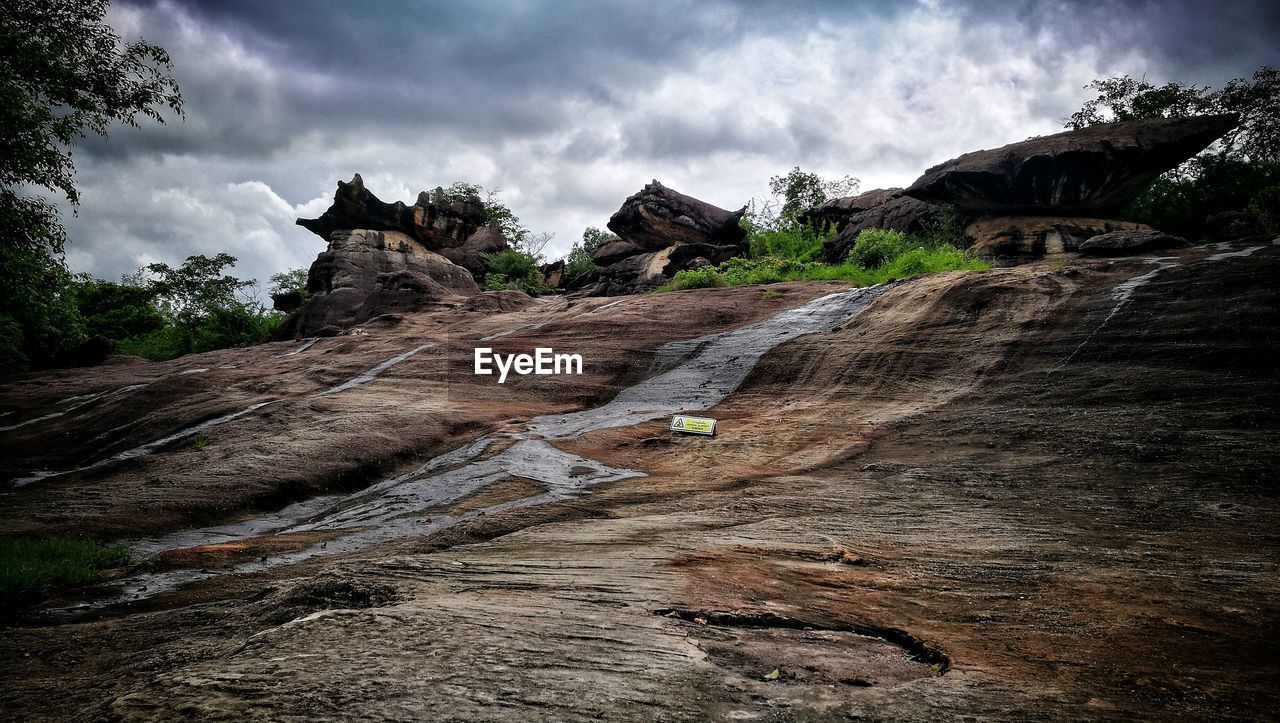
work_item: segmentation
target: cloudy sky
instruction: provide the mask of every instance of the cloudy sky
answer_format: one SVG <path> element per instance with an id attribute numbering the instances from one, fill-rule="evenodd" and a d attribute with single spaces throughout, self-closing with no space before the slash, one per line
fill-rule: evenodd
<path id="1" fill-rule="evenodd" d="M 1266 64 L 1279 65 L 1280 2 L 1102 2 L 731 2 L 727 0 L 351 2 L 116 0 L 107 19 L 126 39 L 144 38 L 169 50 L 186 103 L 186 119 L 113 130 L 106 141 L 88 140 L 75 149 L 82 203 L 76 216 L 67 213 L 70 266 L 111 280 L 152 261 L 179 262 L 189 254 L 227 251 L 240 258 L 236 274 L 263 279 L 275 271 L 307 266 L 325 244 L 292 222 L 324 211 L 339 180 L 361 172 L 367 187 L 385 201 L 412 201 L 418 191 L 462 179 L 501 190 L 500 198 L 534 231 L 555 232 L 549 255 L 563 254 L 586 226 L 602 226 L 623 200 L 651 179 L 731 210 L 767 193 L 768 178 L 796 166 L 830 177 L 856 175 L 865 189 L 908 184 L 927 167 L 972 149 L 993 147 L 1062 129 L 1063 119 L 1088 99 L 1087 81 L 1123 74 L 1217 86 Z"/>

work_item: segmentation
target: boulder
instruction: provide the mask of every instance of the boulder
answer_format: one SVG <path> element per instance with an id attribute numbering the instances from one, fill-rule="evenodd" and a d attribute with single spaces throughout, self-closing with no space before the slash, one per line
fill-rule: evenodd
<path id="1" fill-rule="evenodd" d="M 838 234 L 824 243 L 823 251 L 824 259 L 830 263 L 841 263 L 853 247 L 859 233 L 864 229 L 883 228 L 908 233 L 922 232 L 936 209 L 932 205 L 904 195 L 896 189 L 883 189 L 862 194 L 854 199 L 866 197 L 868 199 L 857 203 L 867 207 L 853 212 L 845 218 Z M 879 199 L 878 203 L 871 202 Z"/>
<path id="2" fill-rule="evenodd" d="M 856 195 L 832 199 L 802 212 L 797 218 L 800 223 L 809 226 L 819 233 L 824 233 L 831 229 L 842 230 L 852 216 L 878 207 L 900 196 L 903 189 L 899 188 L 876 189 Z"/>
<path id="3" fill-rule="evenodd" d="M 610 296 L 650 292 L 671 280 L 679 271 L 719 264 L 740 255 L 741 251 L 737 245 L 679 244 L 657 251 L 634 255 L 570 281 L 571 290 L 578 296 Z"/>
<path id="4" fill-rule="evenodd" d="M 402 202 L 386 204 L 366 189 L 358 172 L 350 182 L 339 181 L 333 204 L 317 219 L 297 219 L 296 223 L 328 241 L 334 231 L 358 229 L 399 232 L 419 242 L 430 250 L 462 246 L 486 221 L 485 209 L 480 199 L 474 195 L 460 201 L 445 201 L 442 189 L 436 188 L 434 202 L 430 193 L 420 192 L 414 206 L 407 206 Z"/>
<path id="5" fill-rule="evenodd" d="M 978 219 L 966 226 L 964 233 L 971 243 L 971 249 L 983 256 L 997 258 L 1029 259 L 1057 253 L 1078 251 L 1083 243 L 1092 237 L 1116 231 L 1150 231 L 1149 227 L 1138 223 L 1092 218 L 1052 216 L 989 216 Z"/>
<path id="6" fill-rule="evenodd" d="M 645 249 L 632 242 L 619 239 L 612 239 L 589 253 L 593 261 L 599 266 L 607 266 L 629 257 L 645 253 Z"/>
<path id="7" fill-rule="evenodd" d="M 286 313 L 294 311 L 301 307 L 304 300 L 304 295 L 300 290 L 294 289 L 288 289 L 271 295 L 274 309 Z"/>
<path id="8" fill-rule="evenodd" d="M 739 246 L 745 252 L 745 232 L 739 224 L 746 207 L 736 212 L 731 212 L 669 189 L 655 179 L 640 191 L 625 200 L 621 207 L 610 219 L 606 226 L 620 238 L 646 251 L 658 251 L 674 245 L 699 243 L 715 246 Z"/>
<path id="9" fill-rule="evenodd" d="M 564 272 L 566 264 L 564 260 L 559 260 L 546 264 L 539 266 L 539 272 L 544 286 L 549 289 L 558 289 L 563 287 L 564 281 Z"/>
<path id="10" fill-rule="evenodd" d="M 535 306 L 539 303 L 532 297 L 523 291 L 506 289 L 498 291 L 486 291 L 467 298 L 462 305 L 463 310 L 473 312 L 502 312 L 519 311 Z"/>
<path id="11" fill-rule="evenodd" d="M 484 254 L 501 252 L 510 248 L 508 241 L 495 221 L 477 230 L 459 247 L 441 249 L 439 253 L 452 262 L 468 270 L 478 282 L 482 281 L 488 269 L 484 258 Z"/>
<path id="12" fill-rule="evenodd" d="M 1189 118 L 1141 120 L 1103 124 L 1011 144 L 996 149 L 971 152 L 931 168 L 903 193 L 924 202 L 953 204 L 960 212 L 973 215 L 1049 215 L 1103 218 L 1117 214 L 1159 175 L 1195 155 L 1238 124 L 1239 118 L 1234 113 Z"/>
<path id="13" fill-rule="evenodd" d="M 319 254 L 309 271 L 308 296 L 297 311 L 284 322 L 274 335 L 278 339 L 314 336 L 327 327 L 342 329 L 388 313 L 403 313 L 435 307 L 459 305 L 465 297 L 478 293 L 479 289 L 471 273 L 404 234 L 392 231 L 358 229 L 332 232 L 328 250 Z"/>
<path id="14" fill-rule="evenodd" d="M 1120 230 L 1094 236 L 1080 244 L 1079 250 L 1081 254 L 1104 256 L 1112 256 L 1129 255 L 1151 251 L 1190 246 L 1189 242 L 1185 239 L 1152 229 L 1140 229 L 1136 230 Z"/>

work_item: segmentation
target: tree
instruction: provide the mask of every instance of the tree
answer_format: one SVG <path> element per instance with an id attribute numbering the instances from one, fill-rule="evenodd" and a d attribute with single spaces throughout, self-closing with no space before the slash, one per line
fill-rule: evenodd
<path id="1" fill-rule="evenodd" d="M 307 269 L 299 268 L 270 275 L 271 288 L 268 293 L 272 296 L 277 296 L 290 291 L 297 291 L 305 298 L 307 291 L 309 273 Z"/>
<path id="2" fill-rule="evenodd" d="M 170 76 L 170 58 L 162 48 L 145 42 L 124 43 L 112 28 L 102 22 L 107 6 L 106 0 L 9 0 L 0 6 L 0 187 L 0 205 L 7 214 L 27 221 L 16 228 L 18 237 L 3 239 L 8 243 L 45 242 L 55 254 L 62 249 L 53 207 L 46 202 L 19 197 L 18 187 L 28 184 L 63 193 L 73 204 L 78 203 L 70 145 L 90 133 L 105 136 L 113 122 L 136 126 L 139 115 L 163 123 L 162 107 L 181 113 L 182 99 L 175 80 Z"/>
<path id="3" fill-rule="evenodd" d="M 1066 127 L 1076 129 L 1108 122 L 1155 118 L 1177 118 L 1209 113 L 1237 113 L 1241 120 L 1238 127 L 1197 157 L 1157 179 L 1121 216 L 1127 219 L 1147 223 L 1167 231 L 1194 238 L 1206 232 L 1208 219 L 1225 211 L 1244 212 L 1253 220 L 1238 221 L 1246 232 L 1251 224 L 1257 232 L 1277 232 L 1280 192 L 1280 70 L 1264 65 L 1248 79 L 1234 79 L 1218 90 L 1173 82 L 1158 86 L 1125 76 L 1093 81 L 1086 87 L 1097 91 L 1096 97 L 1084 103 L 1081 109 L 1066 119 Z"/>
<path id="4" fill-rule="evenodd" d="M 586 227 L 583 232 L 581 248 L 584 252 L 590 253 L 607 243 L 618 238 L 617 236 L 606 230 L 602 230 L 596 227 Z"/>
<path id="5" fill-rule="evenodd" d="M 815 173 L 804 172 L 797 166 L 783 176 L 771 177 L 769 183 L 773 197 L 782 199 L 780 208 L 777 214 L 778 223 L 785 226 L 793 225 L 800 213 L 807 209 L 820 204 L 832 198 L 850 195 L 856 191 L 860 183 L 858 179 L 847 175 L 839 179 L 825 180 Z"/>
<path id="6" fill-rule="evenodd" d="M 0 287 L 7 291 L 0 317 L 0 370 L 45 363 L 83 337 L 70 297 L 71 279 L 60 256 L 67 240 L 54 204 L 26 192 L 31 186 L 62 194 L 74 205 L 79 202 L 70 146 L 90 133 L 104 136 L 113 123 L 136 125 L 140 117 L 162 122 L 165 107 L 181 114 L 182 100 L 171 70 L 170 60 L 164 49 L 144 42 L 124 43 L 111 27 L 102 22 L 107 6 L 106 0 L 8 0 L 0 5 L 0 230 Z"/>

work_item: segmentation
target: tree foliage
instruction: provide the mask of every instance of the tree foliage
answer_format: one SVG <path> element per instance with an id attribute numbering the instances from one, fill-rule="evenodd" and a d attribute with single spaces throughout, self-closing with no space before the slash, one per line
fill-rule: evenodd
<path id="1" fill-rule="evenodd" d="M 1159 86 L 1126 76 L 1092 81 L 1087 87 L 1098 93 L 1066 120 L 1066 127 L 1077 129 L 1101 123 L 1154 118 L 1178 118 L 1210 113 L 1237 113 L 1241 120 L 1238 127 L 1197 157 L 1161 177 L 1122 214 L 1125 219 L 1147 223 L 1167 231 L 1194 238 L 1206 232 L 1208 219 L 1228 211 L 1246 214 L 1245 229 L 1273 233 L 1280 230 L 1275 221 L 1274 200 L 1280 193 L 1280 70 L 1263 65 L 1248 79 L 1236 78 L 1219 89 L 1171 82 Z"/>
<path id="2" fill-rule="evenodd" d="M 855 193 L 860 183 L 858 179 L 848 175 L 841 178 L 829 180 L 824 179 L 817 174 L 803 171 L 797 166 L 784 175 L 771 177 L 769 183 L 771 193 L 778 204 L 776 225 L 789 226 L 795 224 L 798 217 L 803 211 L 833 198 L 845 196 Z"/>
<path id="3" fill-rule="evenodd" d="M 66 237 L 55 206 L 46 199 L 29 194 L 31 188 L 61 193 L 74 205 L 78 203 L 71 146 L 88 134 L 105 135 L 113 124 L 137 125 L 140 118 L 162 122 L 165 108 L 181 114 L 182 99 L 170 71 L 170 59 L 163 49 L 145 42 L 126 43 L 103 21 L 107 0 L 8 0 L 0 5 L 0 277 L 0 370 L 15 370 L 49 364 L 85 339 L 85 324 L 79 313 L 73 281 L 61 257 Z"/>
<path id="4" fill-rule="evenodd" d="M 10 0 L 0 5 L 0 187 L 0 208 L 6 215 L 15 214 L 32 225 L 19 228 L 19 238 L 5 238 L 8 243 L 44 240 L 55 254 L 61 249 L 57 234 L 48 233 L 49 227 L 58 225 L 50 204 L 18 198 L 17 187 L 28 184 L 63 193 L 73 204 L 78 202 L 70 145 L 89 134 L 105 135 L 113 122 L 136 126 L 140 116 L 163 123 L 163 108 L 181 113 L 182 97 L 170 72 L 170 58 L 163 48 L 144 42 L 125 43 L 104 20 L 107 0 Z"/>

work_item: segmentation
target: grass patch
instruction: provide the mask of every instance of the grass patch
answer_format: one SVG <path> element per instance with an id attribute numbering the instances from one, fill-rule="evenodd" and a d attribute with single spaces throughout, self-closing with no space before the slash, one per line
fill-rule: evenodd
<path id="1" fill-rule="evenodd" d="M 847 281 L 856 286 L 867 286 L 929 273 L 954 270 L 985 270 L 991 267 L 972 253 L 949 244 L 887 230 L 876 229 L 862 231 L 844 263 L 827 264 L 812 260 L 812 255 L 806 251 L 801 258 L 766 255 L 750 259 L 734 258 L 718 266 L 678 272 L 672 281 L 658 289 L 663 292 L 707 287 L 778 283 L 788 281 Z"/>
<path id="2" fill-rule="evenodd" d="M 61 538 L 9 538 L 0 541 L 0 608 L 12 609 L 33 602 L 43 596 L 60 589 L 93 582 L 98 579 L 100 570 L 123 566 L 129 562 L 128 552 L 121 546 L 105 546 L 90 540 L 73 540 Z"/>

